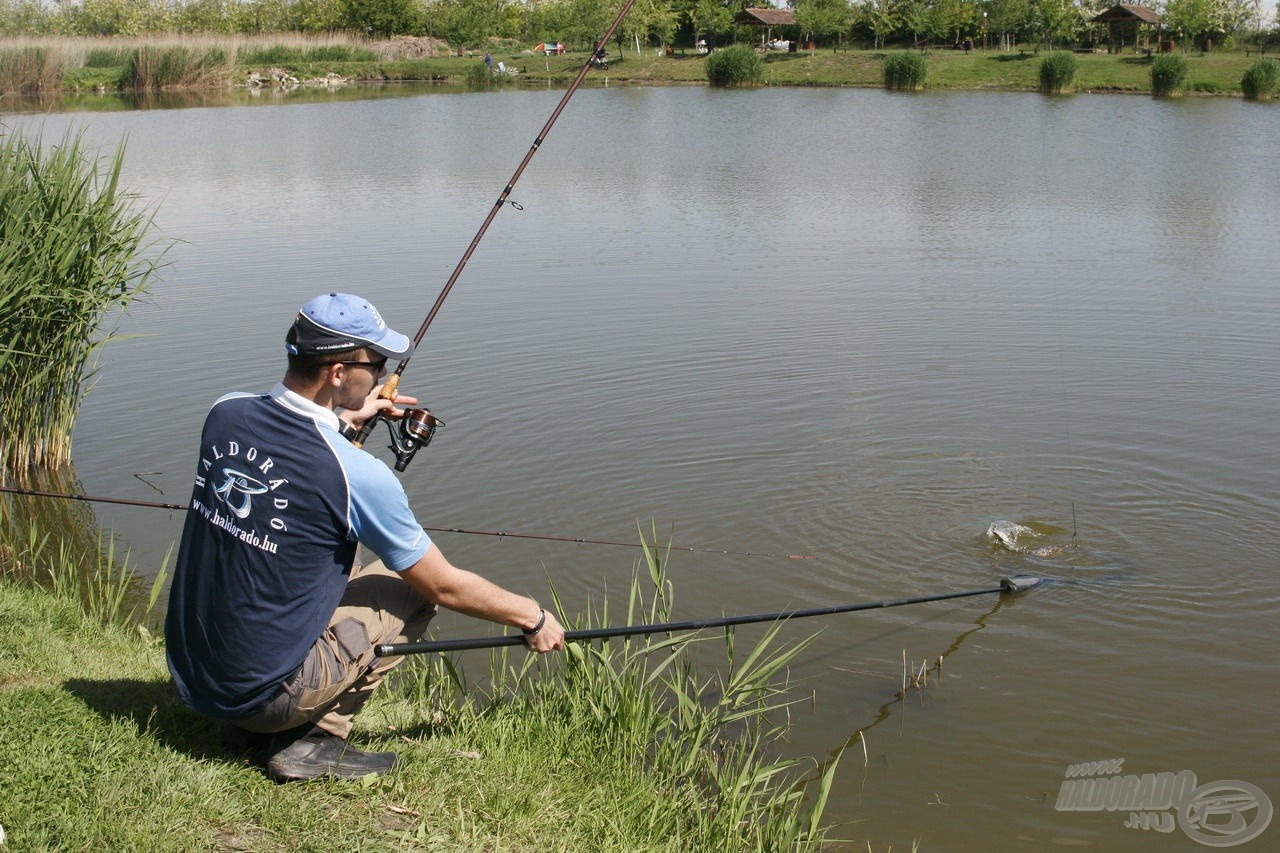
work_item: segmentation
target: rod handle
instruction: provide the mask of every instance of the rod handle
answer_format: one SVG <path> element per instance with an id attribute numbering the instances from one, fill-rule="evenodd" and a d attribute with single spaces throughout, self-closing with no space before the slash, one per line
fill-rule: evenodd
<path id="1" fill-rule="evenodd" d="M 358 448 L 362 448 L 378 422 L 383 416 L 381 411 L 365 421 L 362 426 L 351 439 L 351 443 Z M 393 400 L 397 396 L 399 383 L 401 374 L 397 371 L 386 379 L 379 394 L 379 399 Z"/>

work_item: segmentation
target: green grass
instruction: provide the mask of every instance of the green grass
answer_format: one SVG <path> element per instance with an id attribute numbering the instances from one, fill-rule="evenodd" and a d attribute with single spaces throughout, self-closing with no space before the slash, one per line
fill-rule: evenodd
<path id="1" fill-rule="evenodd" d="M 777 710 L 789 701 L 781 675 L 799 647 L 781 647 L 771 633 L 745 651 L 722 638 L 700 641 L 726 643 L 725 675 L 700 678 L 686 659 L 688 637 L 573 645 L 567 654 L 540 658 L 517 651 L 492 653 L 481 683 L 473 683 L 453 658 L 411 658 L 358 719 L 354 738 L 363 746 L 400 752 L 402 768 L 385 779 L 275 786 L 260 769 L 260 758 L 229 751 L 219 743 L 219 728 L 178 704 L 165 668 L 161 642 L 151 634 L 89 614 L 83 602 L 15 579 L 14 559 L 57 562 L 57 550 L 27 555 L 23 541 L 10 539 L 0 567 L 0 715 L 6 721 L 0 756 L 6 775 L 0 790 L 0 818 L 13 850 L 469 851 L 486 850 L 588 851 L 817 850 L 824 835 L 818 824 L 836 765 L 802 787 L 797 785 L 815 765 L 765 758 L 768 743 L 782 733 Z M 647 553 L 648 581 L 634 583 L 622 616 L 629 620 L 660 619 L 669 613 L 672 590 L 658 565 L 667 555 Z M 577 628 L 607 621 L 603 613 L 579 617 Z"/>

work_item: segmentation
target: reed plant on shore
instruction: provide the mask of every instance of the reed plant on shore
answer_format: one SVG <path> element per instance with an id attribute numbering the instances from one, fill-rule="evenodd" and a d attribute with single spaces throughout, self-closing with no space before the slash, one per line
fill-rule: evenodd
<path id="1" fill-rule="evenodd" d="M 96 351 L 114 336 L 102 328 L 105 320 L 141 294 L 156 268 L 157 257 L 148 257 L 145 241 L 151 218 L 134 208 L 135 199 L 119 186 L 123 146 L 108 160 L 94 160 L 85 150 L 80 136 L 70 135 L 46 150 L 41 141 L 10 133 L 0 137 L 0 419 L 8 436 L 0 453 L 0 477 L 24 482 L 33 466 L 60 467 L 70 463 L 72 435 L 81 401 L 91 382 Z"/>
<path id="2" fill-rule="evenodd" d="M 1263 57 L 1254 62 L 1241 77 L 1241 89 L 1246 100 L 1272 100 L 1280 86 L 1280 62 L 1270 57 Z"/>
<path id="3" fill-rule="evenodd" d="M 1056 51 L 1047 55 L 1041 62 L 1039 71 L 1040 91 L 1046 94 L 1061 94 L 1071 86 L 1077 69 L 1077 60 L 1074 54 L 1063 51 Z"/>
<path id="4" fill-rule="evenodd" d="M 1161 54 L 1154 59 L 1151 66 L 1151 85 L 1153 97 L 1172 97 L 1180 94 L 1185 90 L 1190 74 L 1190 68 L 1186 58 L 1178 54 Z"/>
<path id="5" fill-rule="evenodd" d="M 924 56 L 918 53 L 902 51 L 887 54 L 883 61 L 883 79 L 885 88 L 897 91 L 916 91 L 924 88 L 928 67 Z"/>
<path id="6" fill-rule="evenodd" d="M 31 44 L 0 49 L 0 94 L 13 93 L 28 95 L 56 91 L 62 86 L 66 55 L 46 45 Z"/>
<path id="7" fill-rule="evenodd" d="M 217 82 L 224 83 L 231 75 L 235 65 L 226 50 L 217 46 L 198 48 L 181 45 L 167 47 L 143 45 L 133 50 L 129 58 L 128 86 L 135 90 L 157 90 L 169 88 L 205 88 Z"/>
<path id="8" fill-rule="evenodd" d="M 764 77 L 764 64 L 753 48 L 738 43 L 725 48 L 714 51 L 705 61 L 705 71 L 708 83 L 715 87 L 747 87 L 759 85 Z"/>

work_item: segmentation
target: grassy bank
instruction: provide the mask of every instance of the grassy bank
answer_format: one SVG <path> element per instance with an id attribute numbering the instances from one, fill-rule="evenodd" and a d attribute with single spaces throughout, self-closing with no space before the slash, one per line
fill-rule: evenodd
<path id="1" fill-rule="evenodd" d="M 275 83 L 399 81 L 433 81 L 465 86 L 482 66 L 479 54 L 460 56 L 412 42 L 362 42 L 333 37 L 319 39 L 293 35 L 228 38 L 206 37 L 146 41 L 67 39 L 0 42 L 0 91 L 10 93 L 111 91 L 225 87 Z M 926 88 L 945 89 L 1036 91 L 1042 54 L 1028 48 L 1009 52 L 937 50 L 925 54 L 927 69 Z M 764 54 L 764 84 L 782 86 L 882 86 L 885 51 L 823 49 L 811 52 Z M 653 85 L 706 84 L 706 58 L 690 50 L 667 56 L 614 50 L 609 68 L 594 71 L 589 79 L 618 84 Z M 1150 93 L 1152 57 L 1138 54 L 1079 53 L 1073 90 L 1080 91 Z M 549 57 L 509 45 L 492 50 L 493 60 L 519 72 L 494 84 L 517 85 L 522 81 L 566 86 L 587 58 L 583 53 Z M 1241 52 L 1184 53 L 1190 65 L 1190 93 L 1240 95 L 1242 77 L 1257 58 Z"/>
<path id="2" fill-rule="evenodd" d="M 581 646 L 553 659 L 495 653 L 481 688 L 445 658 L 416 658 L 361 716 L 354 736 L 362 746 L 399 751 L 402 769 L 380 781 L 274 785 L 260 769 L 261 757 L 230 750 L 220 743 L 219 728 L 177 704 L 155 634 L 88 615 L 82 602 L 17 579 L 14 565 L 49 561 L 12 540 L 0 554 L 0 713 L 6 723 L 0 743 L 0 823 L 13 850 L 252 851 L 487 850 L 592 851 L 776 850 L 817 849 L 823 785 L 809 784 L 818 806 L 812 811 L 794 784 L 813 767 L 772 762 L 763 756 L 768 741 L 779 734 L 768 709 L 785 701 L 776 677 L 795 651 L 762 645 L 731 661 L 725 679 L 699 680 L 684 661 L 688 639 Z M 634 587 L 627 618 L 662 617 L 670 588 L 655 568 L 652 579 L 666 594 L 646 603 Z"/>

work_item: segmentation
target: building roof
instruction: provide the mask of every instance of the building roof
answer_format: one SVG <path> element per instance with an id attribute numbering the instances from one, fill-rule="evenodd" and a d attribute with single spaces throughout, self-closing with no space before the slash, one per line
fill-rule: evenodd
<path id="1" fill-rule="evenodd" d="M 735 23 L 744 24 L 753 24 L 767 26 L 780 26 L 797 24 L 794 11 L 789 9 L 767 8 L 744 8 L 735 18 Z"/>
<path id="2" fill-rule="evenodd" d="M 1160 18 L 1158 14 L 1148 7 L 1140 4 L 1119 3 L 1094 17 L 1091 22 L 1107 23 L 1118 22 L 1136 22 L 1150 24 L 1160 24 Z"/>

